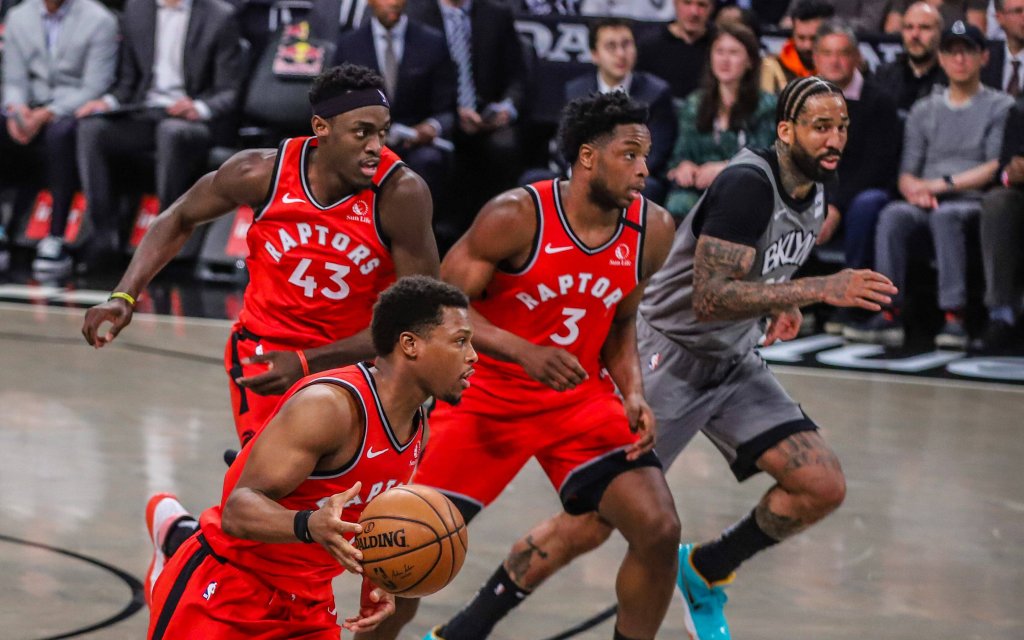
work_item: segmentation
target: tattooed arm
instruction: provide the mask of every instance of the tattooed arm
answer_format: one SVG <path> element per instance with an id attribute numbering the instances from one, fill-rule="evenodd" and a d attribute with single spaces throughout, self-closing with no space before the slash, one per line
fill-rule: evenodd
<path id="1" fill-rule="evenodd" d="M 702 234 L 696 246 L 694 270 L 694 306 L 697 317 L 702 321 L 734 320 L 761 317 L 779 309 L 804 306 L 818 302 L 847 307 L 859 307 L 874 311 L 880 310 L 880 304 L 888 304 L 896 290 L 888 278 L 874 271 L 847 269 L 829 276 L 797 279 L 789 282 L 777 283 L 746 282 L 742 279 L 751 271 L 756 255 L 756 248 Z"/>

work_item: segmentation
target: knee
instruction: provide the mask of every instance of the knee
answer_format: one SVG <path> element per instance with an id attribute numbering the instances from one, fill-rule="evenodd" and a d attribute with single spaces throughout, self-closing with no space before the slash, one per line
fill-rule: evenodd
<path id="1" fill-rule="evenodd" d="M 403 626 L 412 621 L 418 611 L 418 607 L 420 602 L 420 598 L 396 598 L 396 610 L 392 617 L 392 622 L 397 623 Z"/>
<path id="2" fill-rule="evenodd" d="M 197 143 L 201 143 L 208 137 L 205 125 L 176 118 L 165 118 L 157 125 L 156 134 L 156 141 L 158 149 L 178 149 L 184 146 L 192 146 Z"/>
<path id="3" fill-rule="evenodd" d="M 92 118 L 83 118 L 77 125 L 76 137 L 80 146 L 91 148 L 95 148 L 103 139 L 107 128 L 107 123 L 102 117 L 94 117 Z"/>
<path id="4" fill-rule="evenodd" d="M 681 537 L 681 527 L 679 519 L 674 509 L 663 509 L 650 512 L 639 524 L 639 529 L 642 539 L 638 542 L 653 554 L 674 558 L 676 554 Z"/>
<path id="5" fill-rule="evenodd" d="M 1009 218 L 1020 215 L 1024 208 L 1024 193 L 1013 189 L 1005 188 L 997 188 L 986 194 L 982 202 L 982 221 L 996 219 Z"/>
<path id="6" fill-rule="evenodd" d="M 846 486 L 845 477 L 841 469 L 834 469 L 816 476 L 806 487 L 805 496 L 806 507 L 810 515 L 816 519 L 824 517 L 839 508 L 846 498 Z"/>

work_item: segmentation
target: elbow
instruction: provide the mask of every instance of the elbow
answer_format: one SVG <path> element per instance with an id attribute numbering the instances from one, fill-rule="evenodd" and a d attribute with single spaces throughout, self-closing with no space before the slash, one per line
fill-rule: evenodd
<path id="1" fill-rule="evenodd" d="M 240 516 L 240 511 L 243 506 L 239 504 L 240 500 L 236 493 L 232 493 L 226 502 L 222 511 L 221 520 L 221 529 L 228 535 L 235 538 L 243 539 L 247 538 L 247 531 L 243 524 L 243 520 Z"/>

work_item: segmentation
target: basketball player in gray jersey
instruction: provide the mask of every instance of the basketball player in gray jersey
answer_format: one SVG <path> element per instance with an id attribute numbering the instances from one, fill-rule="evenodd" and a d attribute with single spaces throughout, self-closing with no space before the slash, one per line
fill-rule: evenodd
<path id="1" fill-rule="evenodd" d="M 792 81 L 780 95 L 777 111 L 777 140 L 774 148 L 739 153 L 680 224 L 666 265 L 653 276 L 640 305 L 637 331 L 646 397 L 657 419 L 657 453 L 667 468 L 699 430 L 704 432 L 726 457 L 738 481 L 764 470 L 777 481 L 755 508 L 713 542 L 680 546 L 678 583 L 688 606 L 687 628 L 694 640 L 722 640 L 731 638 L 722 609 L 726 599 L 723 587 L 733 580 L 733 571 L 750 556 L 809 527 L 839 506 L 845 496 L 845 480 L 838 460 L 819 433 L 815 424 L 787 394 L 753 348 L 764 334 L 766 344 L 796 337 L 802 318 L 799 307 L 818 302 L 877 311 L 897 291 L 888 278 L 871 270 L 848 270 L 826 277 L 790 279 L 807 259 L 825 220 L 826 201 L 824 183 L 833 177 L 846 142 L 849 119 L 842 90 L 817 76 Z M 561 514 L 538 524 L 513 551 L 523 589 L 531 591 L 575 557 L 601 544 L 612 531 L 599 517 Z"/>

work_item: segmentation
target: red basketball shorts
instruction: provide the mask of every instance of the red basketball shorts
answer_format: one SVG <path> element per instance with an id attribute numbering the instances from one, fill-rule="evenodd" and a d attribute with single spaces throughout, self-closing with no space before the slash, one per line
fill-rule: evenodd
<path id="1" fill-rule="evenodd" d="M 300 637 L 306 640 L 338 640 L 340 632 L 330 583 L 325 583 L 320 597 L 316 599 L 300 598 L 268 586 L 254 576 L 216 558 L 198 533 L 184 542 L 172 557 L 154 585 L 148 634 L 149 640 L 175 639 L 234 640 L 274 640 Z"/>
<path id="2" fill-rule="evenodd" d="M 225 369 L 228 375 L 232 410 L 236 429 L 240 442 L 243 444 L 255 434 L 275 411 L 283 395 L 259 395 L 249 389 L 243 389 L 235 383 L 236 378 L 258 375 L 268 370 L 268 364 L 257 363 L 245 365 L 242 361 L 255 355 L 276 351 L 296 351 L 296 346 L 273 341 L 252 334 L 236 322 L 225 348 Z"/>
<path id="3" fill-rule="evenodd" d="M 525 392 L 514 402 L 515 394 L 503 389 L 501 398 L 488 393 L 478 383 L 471 387 L 456 407 L 441 402 L 430 416 L 429 439 L 413 482 L 431 486 L 478 507 L 486 506 L 496 498 L 531 457 L 535 457 L 558 492 L 568 512 L 577 513 L 593 510 L 609 479 L 633 467 L 657 465 L 654 456 L 635 462 L 625 462 L 625 449 L 638 439 L 630 430 L 621 399 L 606 385 L 595 383 L 565 396 L 566 402 L 552 404 L 548 399 L 559 395 L 545 394 L 544 402 L 531 401 L 531 393 Z M 596 496 L 583 485 L 603 484 Z M 576 500 L 582 493 L 590 493 L 589 501 Z"/>

